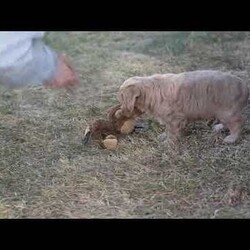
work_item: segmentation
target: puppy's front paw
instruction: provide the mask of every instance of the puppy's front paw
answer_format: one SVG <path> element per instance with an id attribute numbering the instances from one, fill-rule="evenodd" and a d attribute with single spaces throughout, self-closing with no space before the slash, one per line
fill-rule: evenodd
<path id="1" fill-rule="evenodd" d="M 224 142 L 229 144 L 230 143 L 231 144 L 236 142 L 238 138 L 238 136 L 234 135 L 230 135 L 226 137 L 225 137 L 224 141 L 223 139 Z"/>
<path id="2" fill-rule="evenodd" d="M 225 129 L 224 125 L 220 123 L 221 124 L 217 124 L 213 126 L 213 131 L 218 132 L 220 132 L 224 130 Z"/>

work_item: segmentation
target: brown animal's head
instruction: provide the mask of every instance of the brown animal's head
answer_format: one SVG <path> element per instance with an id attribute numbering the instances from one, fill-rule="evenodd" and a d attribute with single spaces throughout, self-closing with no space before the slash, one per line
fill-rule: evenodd
<path id="1" fill-rule="evenodd" d="M 85 131 L 83 138 L 83 143 L 86 144 L 88 143 L 91 137 L 96 140 L 100 140 L 110 134 L 118 135 L 119 134 L 127 134 L 133 131 L 135 126 L 136 117 L 140 115 L 141 113 L 136 109 L 128 116 L 124 115 L 122 111 L 121 110 L 121 105 L 119 104 L 107 110 L 106 115 L 106 119 L 99 119 L 95 120 L 89 125 Z"/>
<path id="2" fill-rule="evenodd" d="M 119 104 L 115 106 L 109 109 L 108 108 L 107 115 L 107 119 L 111 121 L 116 124 L 116 127 L 120 127 L 126 120 L 130 119 L 134 119 L 142 114 L 142 112 L 136 108 L 135 108 L 129 113 L 123 112 L 122 107 L 121 109 L 121 104 Z"/>

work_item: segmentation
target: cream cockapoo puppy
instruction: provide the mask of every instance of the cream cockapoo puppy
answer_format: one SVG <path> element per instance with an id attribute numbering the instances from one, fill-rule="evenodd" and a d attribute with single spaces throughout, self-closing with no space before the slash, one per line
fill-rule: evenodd
<path id="1" fill-rule="evenodd" d="M 249 96 L 249 90 L 247 84 L 239 78 L 231 74 L 223 72 L 210 70 L 201 70 L 199 71 L 186 72 L 178 74 L 157 74 L 146 77 L 132 77 L 125 81 L 121 86 L 118 94 L 118 98 L 121 104 L 121 108 L 124 113 L 128 115 L 136 108 L 142 112 L 150 114 L 162 124 L 166 125 L 169 132 L 175 139 L 179 138 L 182 130 L 188 122 L 197 120 L 215 118 L 221 122 L 213 128 L 219 130 L 225 127 L 230 130 L 230 134 L 223 141 L 227 143 L 234 143 L 239 137 L 243 124 L 243 119 L 241 115 L 241 111 L 247 104 Z"/>

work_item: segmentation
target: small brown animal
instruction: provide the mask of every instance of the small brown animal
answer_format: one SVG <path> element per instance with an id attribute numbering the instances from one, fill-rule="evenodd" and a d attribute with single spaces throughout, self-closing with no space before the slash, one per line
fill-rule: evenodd
<path id="1" fill-rule="evenodd" d="M 225 127 L 230 130 L 230 135 L 226 136 L 223 142 L 230 143 L 234 143 L 239 137 L 243 124 L 243 119 L 241 115 L 242 109 L 247 105 L 247 101 L 249 97 L 249 90 L 247 85 L 244 81 L 237 77 L 228 73 L 210 70 L 202 70 L 198 71 L 186 72 L 178 74 L 157 74 L 146 77 L 132 77 L 125 81 L 121 86 L 118 94 L 118 98 L 120 102 L 122 112 L 128 116 L 133 112 L 135 108 L 142 112 L 150 114 L 162 124 L 166 125 L 167 129 L 175 140 L 179 138 L 182 130 L 188 123 L 196 120 L 216 118 L 221 122 L 213 128 L 219 130 Z"/>
<path id="2" fill-rule="evenodd" d="M 106 119 L 101 118 L 95 120 L 89 125 L 85 131 L 83 139 L 83 143 L 86 144 L 89 142 L 90 138 L 95 141 L 102 145 L 103 145 L 103 140 L 107 138 L 108 139 L 110 139 L 106 137 L 110 135 L 118 137 L 121 134 L 127 134 L 131 133 L 134 129 L 136 124 L 136 117 L 140 115 L 141 113 L 140 111 L 136 109 L 131 113 L 130 112 L 130 116 L 126 116 L 122 114 L 120 105 L 117 105 L 107 110 Z"/>

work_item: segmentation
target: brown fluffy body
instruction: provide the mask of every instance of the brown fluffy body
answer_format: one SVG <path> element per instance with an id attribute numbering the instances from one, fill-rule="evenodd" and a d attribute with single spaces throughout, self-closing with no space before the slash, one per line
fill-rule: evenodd
<path id="1" fill-rule="evenodd" d="M 135 109 L 131 112 L 129 116 L 123 115 L 120 104 L 115 106 L 114 106 L 107 110 L 106 117 L 106 119 L 102 118 L 94 120 L 88 127 L 85 132 L 84 136 L 85 144 L 88 143 L 90 136 L 95 142 L 99 142 L 102 143 L 102 140 L 106 138 L 107 136 L 112 134 L 113 135 L 119 136 L 121 134 L 126 134 L 131 133 L 134 129 L 134 128 L 136 121 L 136 117 L 142 113 Z"/>
<path id="2" fill-rule="evenodd" d="M 247 84 L 237 77 L 228 73 L 210 70 L 202 70 L 198 71 L 186 72 L 178 74 L 158 74 L 146 77 L 132 77 L 125 81 L 121 86 L 118 94 L 118 98 L 121 104 L 121 109 L 124 115 L 129 116 L 136 109 L 142 113 L 146 113 L 150 114 L 162 124 L 167 126 L 167 130 L 176 140 L 180 137 L 182 129 L 190 122 L 197 120 L 216 118 L 221 122 L 215 126 L 215 130 L 219 130 L 223 128 L 229 128 L 230 134 L 223 140 L 228 143 L 233 143 L 238 139 L 244 122 L 241 113 L 242 109 L 247 105 L 247 101 L 249 97 L 249 92 Z"/>

